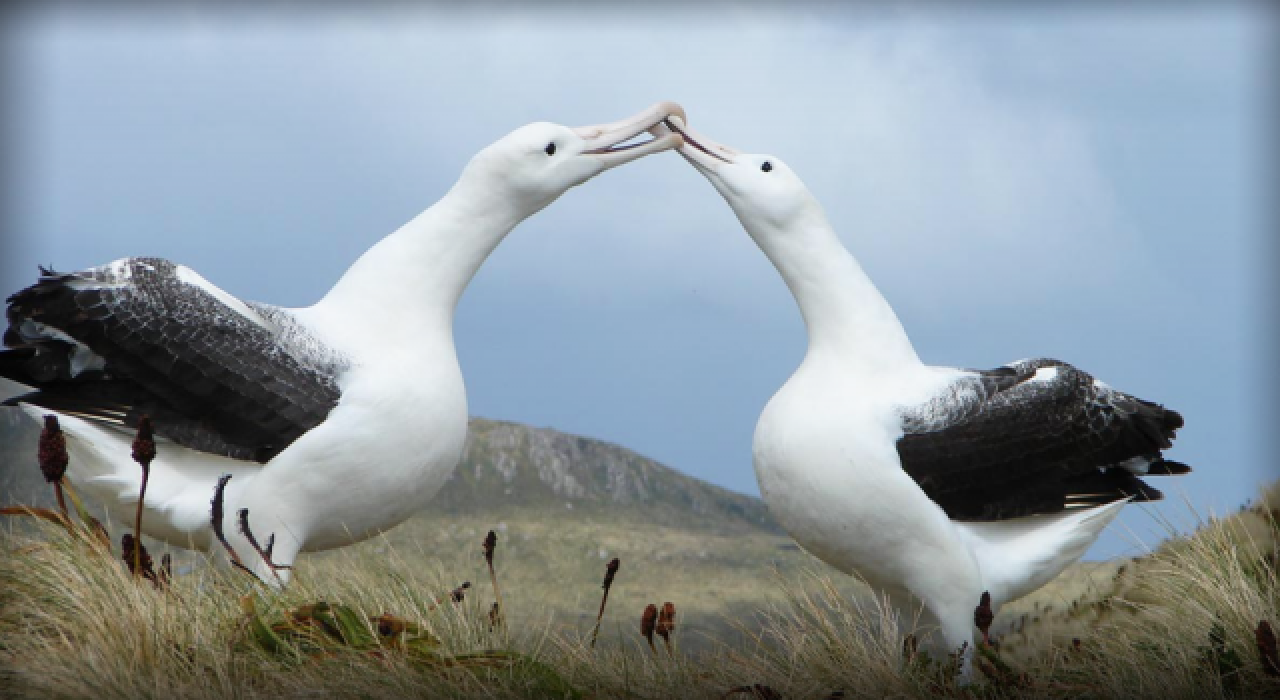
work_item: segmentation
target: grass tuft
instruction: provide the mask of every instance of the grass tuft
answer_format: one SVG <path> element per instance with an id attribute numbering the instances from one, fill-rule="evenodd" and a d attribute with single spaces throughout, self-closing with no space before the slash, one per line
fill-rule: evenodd
<path id="1" fill-rule="evenodd" d="M 820 568 L 755 578 L 769 590 L 762 604 L 723 620 L 736 634 L 692 639 L 686 616 L 692 606 L 682 601 L 679 645 L 674 604 L 646 606 L 639 639 L 633 631 L 596 638 L 598 563 L 546 584 L 580 591 L 580 611 L 570 616 L 540 608 L 503 558 L 510 596 L 491 621 L 491 602 L 465 592 L 484 567 L 491 573 L 495 537 L 460 565 L 383 541 L 301 561 L 287 590 L 269 590 L 235 570 L 184 554 L 177 569 L 163 557 L 154 577 L 169 581 L 166 587 L 140 585 L 109 549 L 58 514 L 0 534 L 0 695 L 7 698 L 436 697 L 822 698 L 891 697 L 1057 698 L 1092 697 L 1280 697 L 1275 636 L 1280 600 L 1275 562 L 1280 558 L 1280 488 L 1230 518 L 1208 520 L 1192 536 L 1176 537 L 1143 558 L 1081 567 L 1089 584 L 1070 589 L 1060 586 L 987 619 L 980 600 L 975 621 L 989 625 L 990 643 L 976 646 L 976 683 L 958 689 L 950 659 L 929 659 L 903 630 L 894 608 L 874 595 L 850 595 L 846 578 Z M 664 588 L 669 597 L 697 601 L 698 590 Z M 605 581 L 625 589 L 634 573 L 614 583 L 611 563 Z M 662 637 L 668 654 L 656 653 L 655 635 Z"/>

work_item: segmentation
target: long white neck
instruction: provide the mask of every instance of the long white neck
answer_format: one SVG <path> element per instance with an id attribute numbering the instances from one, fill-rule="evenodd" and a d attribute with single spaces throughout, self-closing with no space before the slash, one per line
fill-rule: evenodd
<path id="1" fill-rule="evenodd" d="M 380 334 L 442 333 L 451 338 L 453 315 L 460 296 L 487 257 L 513 228 L 531 213 L 522 211 L 508 199 L 504 200 L 465 174 L 440 201 L 367 250 L 321 300 L 304 313 L 322 323 L 345 325 L 348 329 L 366 328 L 375 323 Z"/>
<path id="2" fill-rule="evenodd" d="M 890 372 L 921 365 L 920 361 L 895 313 L 853 257 L 842 244 L 819 207 L 788 224 L 786 230 L 778 230 L 770 222 L 742 219 L 746 228 L 782 276 L 797 302 L 808 331 L 808 357 L 831 357 L 861 373 Z"/>

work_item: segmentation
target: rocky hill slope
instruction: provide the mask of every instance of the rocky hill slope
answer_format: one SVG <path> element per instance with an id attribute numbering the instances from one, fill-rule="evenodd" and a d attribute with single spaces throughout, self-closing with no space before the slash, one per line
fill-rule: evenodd
<path id="1" fill-rule="evenodd" d="M 428 508 L 435 515 L 497 514 L 531 510 L 550 514 L 575 510 L 625 519 L 640 518 L 682 528 L 726 533 L 757 531 L 781 534 L 760 499 L 735 493 L 681 473 L 623 447 L 546 428 L 476 418 L 471 421 L 466 451 L 458 468 Z M 51 490 L 46 486 L 36 466 L 35 457 L 39 427 L 15 409 L 0 409 L 0 502 L 51 506 Z"/>

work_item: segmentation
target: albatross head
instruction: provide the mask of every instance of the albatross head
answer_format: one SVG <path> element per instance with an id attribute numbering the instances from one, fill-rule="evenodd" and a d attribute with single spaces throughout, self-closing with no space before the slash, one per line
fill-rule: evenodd
<path id="1" fill-rule="evenodd" d="M 479 179 L 492 188 L 505 200 L 518 202 L 535 211 L 544 207 L 568 190 L 607 170 L 651 154 L 678 147 L 682 142 L 681 135 L 669 132 L 637 143 L 625 143 L 645 133 L 670 116 L 684 117 L 684 110 L 673 102 L 661 102 L 635 115 L 613 123 L 573 128 L 547 122 L 536 122 L 519 128 L 479 152 L 467 166 L 463 179 Z"/>
<path id="2" fill-rule="evenodd" d="M 665 134 L 674 133 L 683 136 L 683 144 L 678 147 L 678 152 L 712 183 L 731 207 L 752 236 L 757 237 L 767 231 L 784 231 L 811 217 L 824 217 L 820 205 L 797 175 L 781 160 L 771 155 L 745 153 L 714 141 L 688 127 L 681 115 L 674 115 L 650 131 L 658 138 Z"/>

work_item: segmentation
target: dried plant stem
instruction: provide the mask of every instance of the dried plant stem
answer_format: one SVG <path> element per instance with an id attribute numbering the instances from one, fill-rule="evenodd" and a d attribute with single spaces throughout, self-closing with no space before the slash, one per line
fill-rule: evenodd
<path id="1" fill-rule="evenodd" d="M 141 575 L 142 571 L 141 519 L 144 506 L 146 490 L 149 478 L 150 466 L 156 455 L 153 426 L 150 417 L 144 414 L 139 418 L 136 436 L 132 444 L 132 457 L 140 466 L 142 470 L 142 476 L 138 501 L 135 512 L 134 535 L 135 546 L 133 571 L 135 575 Z"/>
<path id="2" fill-rule="evenodd" d="M 64 480 L 62 484 L 66 496 L 69 497 L 78 516 L 82 522 L 87 524 L 97 522 L 88 512 L 72 486 Z"/>
<path id="3" fill-rule="evenodd" d="M 437 597 L 427 609 L 428 612 L 433 611 L 447 600 L 450 600 L 456 603 L 461 602 L 464 598 L 466 590 L 470 588 L 472 584 L 468 581 L 464 581 L 463 583 L 448 593 Z"/>
<path id="4" fill-rule="evenodd" d="M 590 644 L 591 648 L 595 648 L 598 635 L 610 590 L 615 576 L 620 566 L 620 559 L 614 558 L 607 564 L 605 577 L 602 585 L 603 591 L 602 598 L 598 612 L 597 619 L 593 628 Z"/>
<path id="5" fill-rule="evenodd" d="M 62 526 L 70 532 L 73 526 L 68 516 L 45 508 L 35 508 L 21 505 L 0 508 L 0 515 L 20 515 L 34 517 L 48 521 Z"/>
<path id="6" fill-rule="evenodd" d="M 505 608 L 496 576 L 493 560 L 497 539 L 495 531 L 490 530 L 484 541 L 484 552 L 496 600 L 497 610 L 497 617 L 502 619 L 502 625 L 504 630 L 506 629 L 505 620 Z"/>
<path id="7" fill-rule="evenodd" d="M 232 477 L 232 474 L 224 474 L 219 478 L 215 488 L 215 492 L 211 504 L 211 526 L 217 539 L 227 553 L 232 564 L 236 568 L 247 573 L 260 583 L 262 583 L 261 579 L 250 569 L 244 565 L 238 554 L 226 539 L 223 528 L 224 498 L 225 487 Z"/>
<path id="8" fill-rule="evenodd" d="M 69 513 L 64 496 L 62 483 L 64 476 L 53 483 L 57 502 L 62 513 L 65 516 L 69 519 Z"/>
<path id="9" fill-rule="evenodd" d="M 293 569 L 288 565 L 280 565 L 273 562 L 271 558 L 271 549 L 274 544 L 274 532 L 269 538 L 268 545 L 265 550 L 260 546 L 249 524 L 249 509 L 243 508 L 238 511 L 238 526 L 239 530 L 276 578 L 277 582 L 283 585 L 283 581 L 279 575 L 278 571 L 284 569 Z"/>
<path id="10" fill-rule="evenodd" d="M 602 599 L 595 624 L 593 628 L 590 645 L 592 649 L 595 647 L 601 625 L 604 612 L 609 593 L 608 589 L 605 589 L 602 596 Z"/>
<path id="11" fill-rule="evenodd" d="M 500 618 L 505 609 L 499 587 L 497 581 L 495 571 L 492 563 L 490 563 L 488 567 L 495 595 L 497 600 L 495 604 L 499 612 Z M 504 620 L 504 628 L 505 626 L 505 618 Z"/>
<path id="12" fill-rule="evenodd" d="M 135 512 L 134 529 L 134 540 L 136 544 L 134 550 L 134 563 L 133 572 L 135 576 L 140 576 L 142 571 L 141 556 L 141 521 L 146 490 L 149 477 L 149 467 L 143 464 L 143 471 L 138 501 Z"/>

